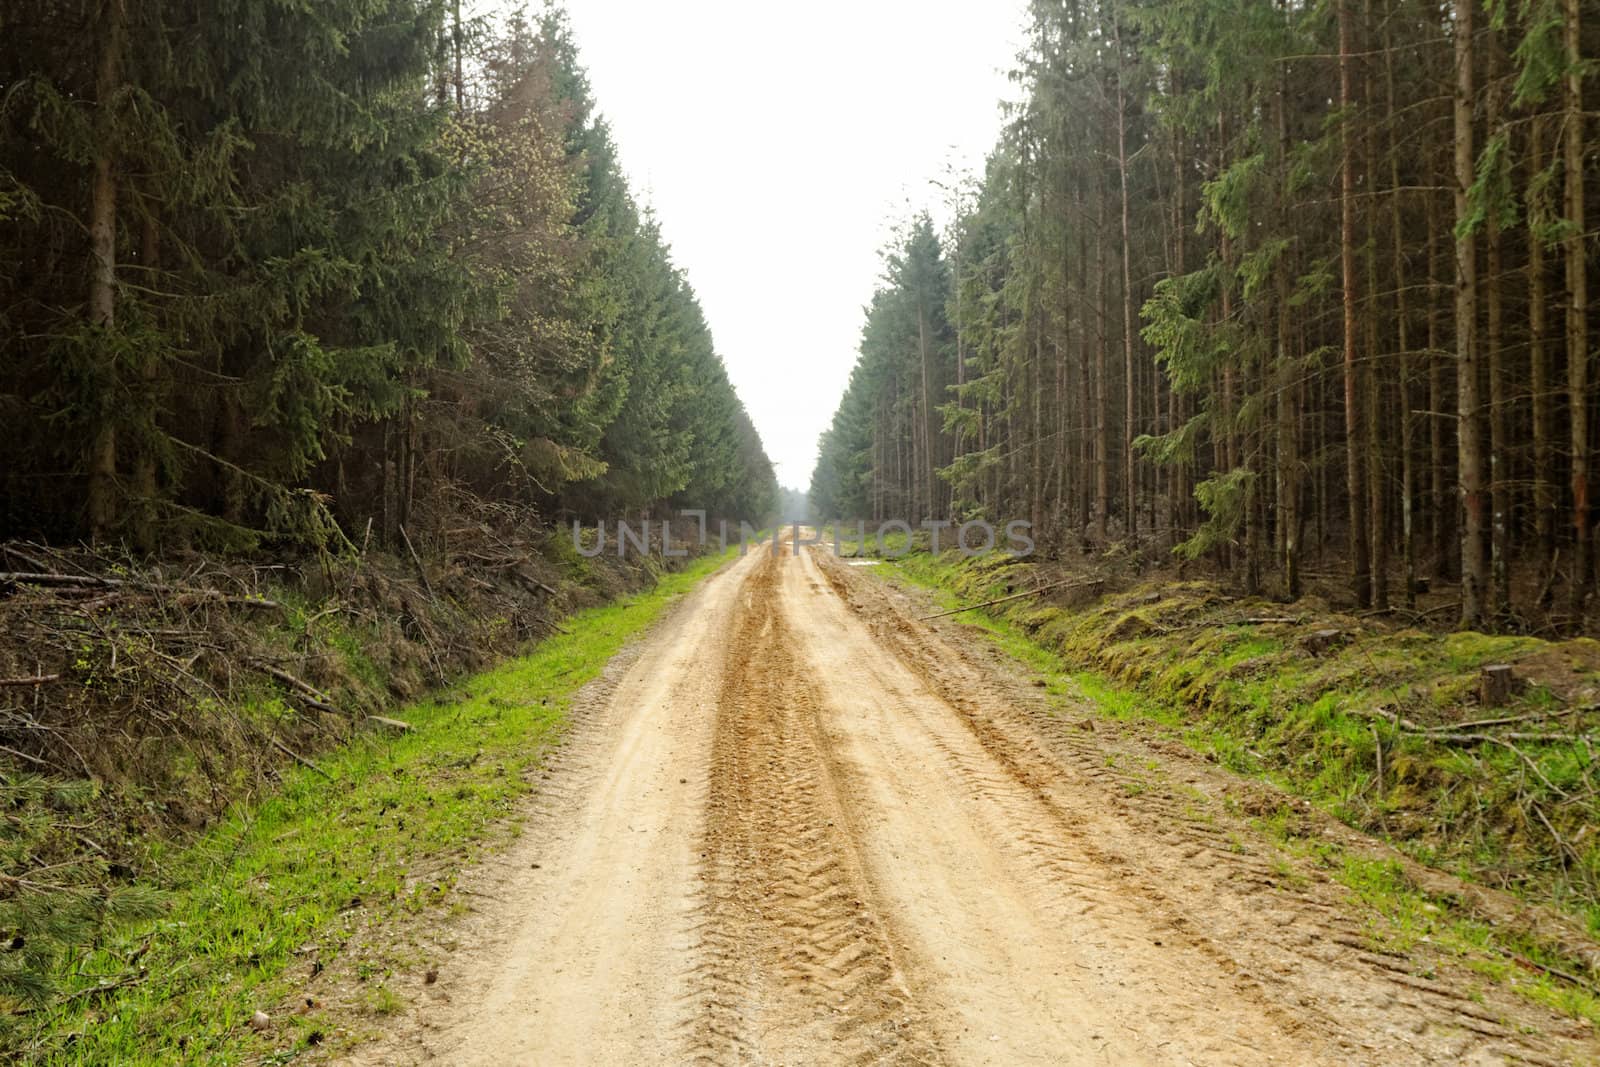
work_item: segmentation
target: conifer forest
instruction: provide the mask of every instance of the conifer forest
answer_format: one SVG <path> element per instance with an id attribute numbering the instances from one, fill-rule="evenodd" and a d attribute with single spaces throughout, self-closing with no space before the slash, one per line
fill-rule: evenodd
<path id="1" fill-rule="evenodd" d="M 1582 1067 L 1600 1062 L 1600 37 L 1598 0 L 360 0 L 0 0 L 0 1063 L 47 1067 L 200 1065 L 1068 1067 L 1476 1064 Z"/>
<path id="2" fill-rule="evenodd" d="M 1425 584 L 1460 581 L 1459 623 L 1470 628 L 1585 624 L 1594 589 L 1595 314 L 1591 300 L 1600 214 L 1595 192 L 1596 10 L 1579 0 L 1447 4 L 1352 0 L 1324 3 L 1038 2 L 1016 74 L 1021 96 L 980 180 L 948 190 L 959 218 L 948 234 L 914 218 L 891 253 L 862 335 L 861 357 L 823 445 L 811 495 L 824 515 L 1013 513 L 1028 518 L 1061 553 L 1123 541 L 1214 561 L 1247 589 L 1297 598 L 1308 569 L 1342 571 L 1349 598 L 1363 609 L 1409 604 Z"/>
<path id="3" fill-rule="evenodd" d="M 573 517 L 662 509 L 677 497 L 728 516 L 759 518 L 775 505 L 776 487 L 759 439 L 729 383 L 692 289 L 620 172 L 561 15 L 512 19 L 489 34 L 443 0 L 311 4 L 17 1 L 0 13 L 0 442 L 0 534 L 129 543 L 150 553 L 192 545 L 237 550 L 268 540 L 322 546 L 371 534 L 392 545 L 417 509 L 443 510 L 459 495 Z"/>

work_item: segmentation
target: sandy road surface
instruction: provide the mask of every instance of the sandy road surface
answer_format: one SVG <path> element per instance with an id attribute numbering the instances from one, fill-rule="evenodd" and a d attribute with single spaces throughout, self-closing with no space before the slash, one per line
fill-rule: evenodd
<path id="1" fill-rule="evenodd" d="M 1195 761 L 1102 736 L 1084 716 L 1052 713 L 1036 690 L 957 625 L 920 623 L 901 594 L 823 554 L 745 556 L 707 581 L 622 661 L 583 705 L 576 730 L 521 840 L 486 877 L 491 888 L 438 987 L 358 1062 L 478 1064 L 1185 1064 L 1584 1062 L 1594 1051 L 1588 1032 L 1491 989 L 1485 994 L 1425 962 L 1371 950 L 1339 887 L 1270 858 L 1245 824 L 1208 814 L 1227 777 Z"/>

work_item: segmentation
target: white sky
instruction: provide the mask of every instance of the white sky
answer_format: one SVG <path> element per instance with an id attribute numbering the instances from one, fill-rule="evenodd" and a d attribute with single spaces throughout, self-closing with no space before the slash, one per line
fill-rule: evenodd
<path id="1" fill-rule="evenodd" d="M 813 0 L 809 4 L 763 0 L 567 0 L 579 52 L 636 194 L 655 209 L 674 256 L 696 290 L 723 359 L 785 486 L 808 487 L 819 436 L 831 418 L 855 360 L 863 312 L 880 273 L 879 251 L 893 223 L 926 206 L 943 223 L 946 194 L 928 180 L 945 177 L 947 164 L 978 173 L 1002 126 L 998 102 L 1016 94 L 1005 78 L 1023 39 L 1025 0 Z"/>

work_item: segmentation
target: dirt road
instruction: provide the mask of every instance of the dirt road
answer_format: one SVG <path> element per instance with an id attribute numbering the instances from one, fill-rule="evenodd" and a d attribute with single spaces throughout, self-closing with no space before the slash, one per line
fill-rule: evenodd
<path id="1" fill-rule="evenodd" d="M 1479 990 L 1432 958 L 1373 951 L 1344 889 L 1276 853 L 1222 802 L 1250 788 L 1199 761 L 1096 726 L 1089 710 L 1051 708 L 1030 682 L 957 623 L 921 624 L 903 594 L 823 553 L 741 558 L 701 586 L 590 695 L 521 841 L 480 879 L 481 900 L 439 982 L 362 1062 L 475 1064 L 868 1063 L 1030 1064 L 1557 1063 L 1587 1058 L 1590 1033 L 1493 987 Z"/>

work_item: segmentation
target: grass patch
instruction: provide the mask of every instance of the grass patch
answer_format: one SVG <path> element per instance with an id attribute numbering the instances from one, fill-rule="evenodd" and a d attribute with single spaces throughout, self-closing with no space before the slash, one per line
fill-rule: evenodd
<path id="1" fill-rule="evenodd" d="M 404 735 L 365 738 L 319 758 L 331 781 L 306 768 L 284 772 L 281 790 L 257 802 L 236 807 L 223 823 L 186 847 L 155 845 L 146 881 L 167 893 L 170 908 L 157 921 L 125 928 L 75 961 L 63 981 L 68 997 L 26 1019 L 19 1044 L 26 1060 L 43 1064 L 114 1064 L 285 1062 L 320 1041 L 328 1023 L 317 1013 L 277 1015 L 264 1033 L 249 1028 L 252 1013 L 282 1004 L 318 962 L 334 960 L 357 922 L 445 905 L 453 899 L 448 875 L 417 881 L 413 868 L 463 865 L 531 787 L 546 752 L 562 731 L 572 695 L 599 672 L 627 640 L 653 622 L 671 602 L 726 561 L 727 553 L 706 557 L 662 578 L 653 590 L 569 617 L 563 633 L 435 698 L 418 702 L 396 713 L 414 728 Z M 360 975 L 375 983 L 364 1003 L 377 1016 L 404 1007 L 381 972 Z"/>

